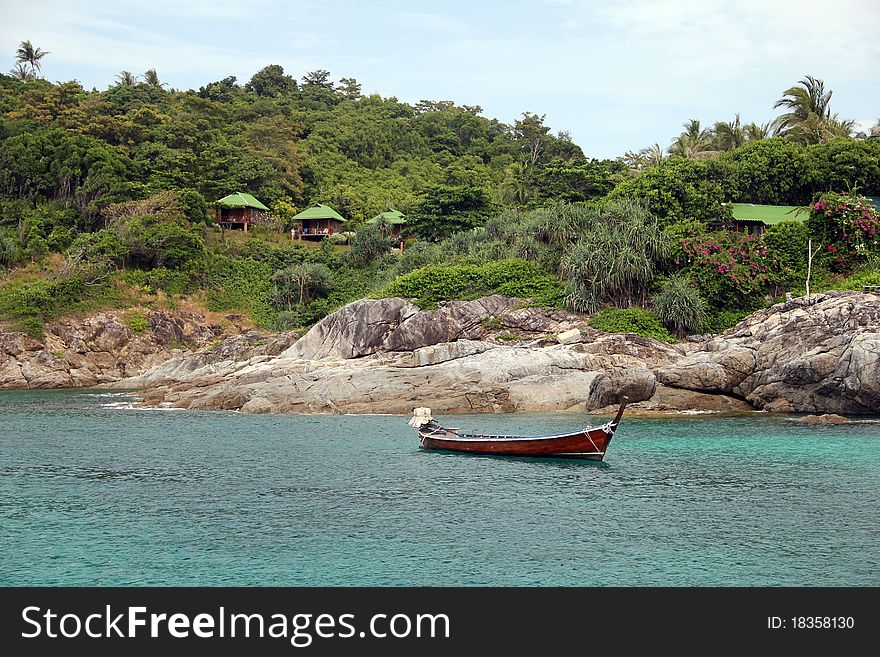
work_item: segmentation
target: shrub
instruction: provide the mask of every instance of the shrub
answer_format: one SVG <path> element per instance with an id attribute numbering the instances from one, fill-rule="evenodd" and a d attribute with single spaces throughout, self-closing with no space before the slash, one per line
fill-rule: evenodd
<path id="1" fill-rule="evenodd" d="M 695 225 L 691 227 L 686 235 L 678 240 L 673 256 L 675 265 L 681 267 L 696 285 L 701 295 L 714 309 L 751 309 L 761 305 L 761 295 L 771 280 L 771 275 L 778 271 L 778 265 L 760 239 L 743 234 L 726 231 L 709 231 Z"/>
<path id="2" fill-rule="evenodd" d="M 750 314 L 748 311 L 736 311 L 722 310 L 708 313 L 705 317 L 701 331 L 708 333 L 721 333 L 733 327 Z"/>
<path id="3" fill-rule="evenodd" d="M 810 215 L 807 223 L 812 236 L 824 245 L 828 253 L 848 252 L 865 254 L 880 251 L 880 213 L 867 198 L 854 193 L 844 194 L 826 193 L 810 206 Z"/>
<path id="4" fill-rule="evenodd" d="M 516 259 L 489 262 L 482 265 L 432 265 L 421 268 L 399 277 L 377 295 L 381 297 L 398 296 L 417 299 L 418 304 L 426 308 L 435 307 L 438 301 L 458 299 L 474 299 L 494 293 L 531 300 L 538 306 L 560 307 L 564 296 L 563 286 L 557 278 L 543 271 L 535 264 Z"/>
<path id="5" fill-rule="evenodd" d="M 74 276 L 64 278 L 40 280 L 0 293 L 0 315 L 15 318 L 37 317 L 43 319 L 51 319 L 68 307 L 84 300 L 87 290 L 82 278 Z"/>
<path id="6" fill-rule="evenodd" d="M 568 305 L 576 310 L 589 312 L 598 309 L 603 303 L 612 303 L 618 307 L 624 307 L 645 302 L 654 277 L 656 267 L 668 254 L 668 244 L 655 219 L 644 203 L 628 199 L 604 203 L 597 210 L 590 226 L 585 230 L 577 243 L 562 259 L 562 270 L 569 283 Z"/>
<path id="7" fill-rule="evenodd" d="M 700 329 L 705 321 L 706 309 L 706 304 L 698 292 L 685 277 L 674 275 L 665 281 L 660 292 L 652 298 L 657 317 L 662 323 L 673 328 L 676 336 L 680 339 L 684 337 L 688 331 L 695 331 Z"/>
<path id="8" fill-rule="evenodd" d="M 132 269 L 125 272 L 124 279 L 128 284 L 140 286 L 153 293 L 160 290 L 170 295 L 184 295 L 194 290 L 198 282 L 187 272 L 170 270 L 162 267 L 150 270 L 144 270 Z"/>
<path id="9" fill-rule="evenodd" d="M 332 286 L 333 275 L 325 265 L 317 263 L 300 263 L 275 272 L 272 277 L 274 288 L 271 300 L 272 305 L 277 309 L 285 309 L 291 312 L 294 305 L 305 305 L 317 297 L 327 295 Z"/>
<path id="10" fill-rule="evenodd" d="M 769 228 L 763 235 L 763 240 L 767 251 L 767 255 L 778 263 L 778 270 L 771 278 L 784 287 L 790 287 L 802 282 L 806 275 L 807 259 L 807 252 L 809 241 L 809 229 L 805 223 L 790 221 L 785 221 Z"/>
<path id="11" fill-rule="evenodd" d="M 675 343 L 675 338 L 660 323 L 655 315 L 647 310 L 635 308 L 627 309 L 605 309 L 590 318 L 589 324 L 594 328 L 611 333 L 634 333 L 641 336 L 651 338 L 670 343 Z"/>
<path id="12" fill-rule="evenodd" d="M 860 272 L 852 275 L 840 282 L 834 284 L 828 289 L 841 290 L 850 290 L 861 291 L 864 286 L 875 286 L 880 285 L 880 271 L 874 270 Z"/>
<path id="13" fill-rule="evenodd" d="M 151 327 L 148 317 L 142 312 L 138 311 L 130 311 L 125 318 L 126 325 L 135 333 L 142 333 Z"/>
<path id="14" fill-rule="evenodd" d="M 363 265 L 369 264 L 379 257 L 389 252 L 392 247 L 390 240 L 382 236 L 381 232 L 374 226 L 364 226 L 357 232 L 352 240 L 349 256 L 354 262 Z"/>
<path id="15" fill-rule="evenodd" d="M 44 321 L 38 317 L 30 316 L 18 320 L 12 323 L 10 328 L 14 331 L 22 332 L 41 342 L 45 340 L 44 327 Z"/>

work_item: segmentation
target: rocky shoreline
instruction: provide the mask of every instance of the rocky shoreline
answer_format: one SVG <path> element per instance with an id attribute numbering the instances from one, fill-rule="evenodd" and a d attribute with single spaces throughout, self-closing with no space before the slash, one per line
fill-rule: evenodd
<path id="1" fill-rule="evenodd" d="M 606 412 L 623 393 L 631 397 L 633 412 L 709 411 L 731 413 L 758 410 L 791 413 L 872 415 L 880 413 L 880 296 L 850 292 L 837 292 L 796 299 L 755 313 L 727 332 L 672 345 L 630 334 L 608 334 L 588 327 L 582 315 L 524 307 L 519 300 L 496 296 L 466 302 L 452 301 L 427 312 L 402 299 L 357 300 L 324 319 L 298 340 L 292 333 L 265 336 L 254 333 L 230 335 L 192 315 L 149 314 L 150 330 L 136 335 L 111 313 L 50 326 L 45 345 L 18 334 L 0 332 L 0 388 L 96 386 L 141 390 L 143 406 L 227 410 L 258 413 L 409 413 L 414 406 L 429 406 L 439 413 L 537 411 Z M 197 351 L 175 348 L 184 341 Z"/>

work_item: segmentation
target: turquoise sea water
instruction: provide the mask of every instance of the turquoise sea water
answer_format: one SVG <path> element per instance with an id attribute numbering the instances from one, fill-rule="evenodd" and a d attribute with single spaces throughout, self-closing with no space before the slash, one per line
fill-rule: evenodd
<path id="1" fill-rule="evenodd" d="M 421 452 L 405 418 L 390 416 L 292 416 L 123 409 L 124 399 L 103 392 L 0 392 L 0 584 L 5 585 L 754 585 L 880 585 L 880 422 L 812 427 L 759 413 L 745 418 L 624 419 L 603 463 L 521 460 Z M 566 430 L 605 419 L 561 414 L 449 416 L 455 426 L 504 433 L 540 433 Z"/>

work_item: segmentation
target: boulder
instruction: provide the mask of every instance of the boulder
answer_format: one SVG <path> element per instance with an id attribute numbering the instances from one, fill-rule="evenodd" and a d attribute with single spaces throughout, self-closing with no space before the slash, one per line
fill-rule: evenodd
<path id="1" fill-rule="evenodd" d="M 819 412 L 880 413 L 880 299 L 873 295 L 850 292 L 832 292 L 807 298 L 800 297 L 755 313 L 717 339 L 711 340 L 687 356 L 657 369 L 657 379 L 664 385 L 705 392 L 720 392 L 744 398 L 755 407 L 778 412 Z"/>
<path id="2" fill-rule="evenodd" d="M 350 304 L 323 319 L 289 348 L 282 353 L 284 357 L 317 360 L 328 358 L 356 358 L 374 353 L 387 342 L 388 338 L 404 321 L 418 313 L 418 307 L 400 298 L 364 299 Z M 416 346 L 434 343 L 424 342 Z"/>
<path id="3" fill-rule="evenodd" d="M 520 300 L 497 295 L 493 295 L 473 301 L 452 301 L 440 303 L 436 310 L 419 312 L 411 315 L 390 333 L 384 341 L 383 348 L 390 351 L 410 351 L 426 346 L 463 339 L 477 340 L 484 337 L 488 333 L 482 324 L 487 320 L 496 318 L 519 305 Z"/>
<path id="4" fill-rule="evenodd" d="M 828 424 L 835 424 L 848 423 L 851 421 L 846 418 L 837 414 L 824 414 L 820 415 L 811 415 L 800 418 L 797 421 L 807 424 L 817 425 Z"/>

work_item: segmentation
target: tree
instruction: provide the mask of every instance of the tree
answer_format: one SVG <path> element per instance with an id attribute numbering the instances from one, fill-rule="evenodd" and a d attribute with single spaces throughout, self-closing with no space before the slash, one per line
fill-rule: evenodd
<path id="1" fill-rule="evenodd" d="M 34 81 L 36 77 L 32 69 L 27 66 L 26 64 L 19 62 L 10 71 L 10 75 L 14 78 L 20 81 L 25 82 Z"/>
<path id="2" fill-rule="evenodd" d="M 722 163 L 728 166 L 727 177 L 730 197 L 739 202 L 766 204 L 796 205 L 806 203 L 809 199 L 807 158 L 804 149 L 796 144 L 781 138 L 774 138 L 749 142 L 739 148 L 724 154 L 720 159 Z"/>
<path id="3" fill-rule="evenodd" d="M 148 86 L 161 89 L 166 85 L 160 81 L 157 72 L 155 68 L 151 68 L 144 73 L 143 77 L 144 81 Z"/>
<path id="4" fill-rule="evenodd" d="M 505 177 L 501 184 L 500 191 L 500 200 L 503 205 L 525 206 L 536 194 L 535 183 L 533 173 L 533 167 L 523 160 L 511 164 L 505 171 Z"/>
<path id="5" fill-rule="evenodd" d="M 669 149 L 671 155 L 695 159 L 703 158 L 717 153 L 712 146 L 713 136 L 711 130 L 702 128 L 699 120 L 692 119 L 682 125 L 686 130 L 678 136 L 673 142 Z"/>
<path id="6" fill-rule="evenodd" d="M 137 85 L 137 79 L 135 75 L 129 71 L 124 70 L 115 77 L 117 81 L 119 86 L 126 87 L 131 87 Z"/>
<path id="7" fill-rule="evenodd" d="M 303 86 L 314 86 L 326 89 L 332 89 L 333 85 L 330 79 L 330 73 L 322 68 L 314 71 L 308 72 L 302 77 L 302 82 Z M 352 79 L 352 81 L 357 82 Z"/>
<path id="8" fill-rule="evenodd" d="M 293 77 L 284 74 L 284 70 L 282 66 L 273 64 L 265 67 L 256 72 L 245 86 L 246 90 L 260 96 L 269 98 L 283 96 L 297 89 L 297 82 Z"/>
<path id="9" fill-rule="evenodd" d="M 514 127 L 514 136 L 526 161 L 530 165 L 538 164 L 552 139 L 549 135 L 550 127 L 543 124 L 546 115 L 539 115 L 524 111 L 522 119 L 516 121 Z"/>
<path id="10" fill-rule="evenodd" d="M 647 200 L 652 213 L 657 216 L 663 227 L 684 219 L 697 219 L 704 222 L 722 221 L 730 217 L 729 210 L 722 203 L 726 200 L 722 184 L 725 171 L 713 160 L 703 161 L 681 158 L 670 158 L 658 166 L 646 168 L 640 175 L 631 177 L 618 184 L 609 196 L 613 198 L 633 197 Z"/>
<path id="11" fill-rule="evenodd" d="M 423 239 L 430 241 L 438 241 L 454 233 L 468 230 L 484 224 L 487 219 L 495 213 L 496 208 L 483 188 L 470 185 L 432 185 L 423 190 L 423 200 L 414 206 L 409 215 L 410 220 L 408 229 Z"/>
<path id="12" fill-rule="evenodd" d="M 20 43 L 16 53 L 16 60 L 17 64 L 27 64 L 30 68 L 31 72 L 35 78 L 38 72 L 41 72 L 41 61 L 44 56 L 50 53 L 32 45 L 28 39 Z"/>
<path id="13" fill-rule="evenodd" d="M 755 141 L 768 138 L 771 134 L 770 121 L 760 125 L 754 122 L 750 122 L 745 128 L 747 141 Z"/>
<path id="14" fill-rule="evenodd" d="M 377 258 L 387 253 L 391 248 L 391 242 L 385 238 L 379 226 L 368 225 L 358 229 L 353 239 L 349 255 L 352 260 L 361 265 L 367 265 L 373 262 Z"/>
<path id="15" fill-rule="evenodd" d="M 625 308 L 646 302 L 657 265 L 668 256 L 669 247 L 656 219 L 649 211 L 646 203 L 632 199 L 622 199 L 604 203 L 593 211 L 592 220 L 578 241 L 562 260 L 562 272 L 570 285 L 567 303 L 571 308 L 584 312 L 595 312 L 603 303 L 610 303 L 619 308 Z"/>
<path id="16" fill-rule="evenodd" d="M 698 292 L 685 277 L 678 275 L 673 275 L 665 281 L 659 293 L 653 297 L 652 302 L 658 319 L 663 323 L 673 328 L 677 338 L 683 339 L 688 331 L 696 331 L 702 328 L 706 315 L 706 304 Z"/>
<path id="17" fill-rule="evenodd" d="M 571 202 L 580 202 L 604 196 L 610 192 L 618 182 L 625 167 L 622 162 L 614 160 L 594 160 L 566 161 L 554 159 L 538 172 L 539 189 L 542 197 Z"/>
<path id="18" fill-rule="evenodd" d="M 360 83 L 354 78 L 341 78 L 337 87 L 336 90 L 350 100 L 356 100 L 362 97 L 361 90 L 362 88 Z"/>
<path id="19" fill-rule="evenodd" d="M 788 110 L 772 121 L 774 135 L 783 136 L 802 144 L 824 143 L 836 137 L 849 136 L 855 121 L 842 119 L 831 113 L 830 102 L 833 91 L 825 91 L 824 81 L 808 75 L 797 84 L 802 86 L 793 86 L 783 92 L 783 96 L 774 104 L 773 109 L 782 108 Z"/>
<path id="20" fill-rule="evenodd" d="M 741 124 L 740 116 L 738 112 L 732 122 L 716 122 L 714 126 L 715 139 L 715 143 L 718 150 L 728 151 L 736 148 L 744 144 L 748 139 L 748 131 L 746 127 Z"/>
<path id="21" fill-rule="evenodd" d="M 286 306 L 288 310 L 292 310 L 294 304 L 305 305 L 315 298 L 326 295 L 332 287 L 333 277 L 331 272 L 325 265 L 318 263 L 298 263 L 276 272 L 271 278 L 274 285 L 274 302 L 275 306 Z"/>

